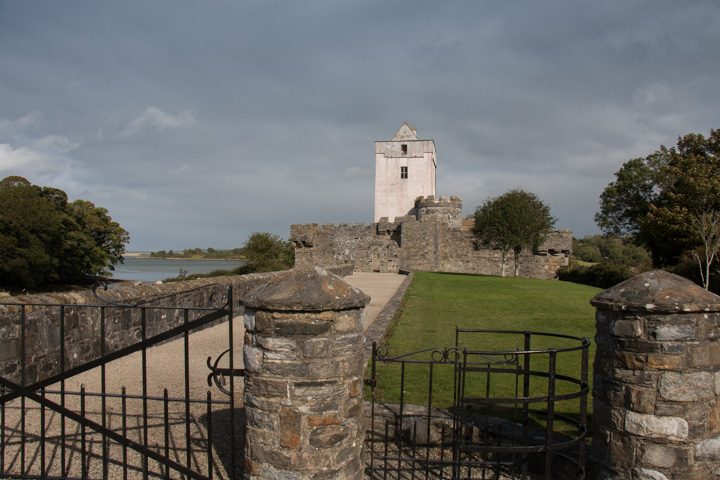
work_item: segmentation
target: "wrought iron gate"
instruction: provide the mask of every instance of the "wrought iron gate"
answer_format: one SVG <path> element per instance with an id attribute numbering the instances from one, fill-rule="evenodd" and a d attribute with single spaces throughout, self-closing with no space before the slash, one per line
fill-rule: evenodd
<path id="1" fill-rule="evenodd" d="M 589 339 L 564 335 L 522 331 L 456 329 L 455 346 L 448 348 L 434 348 L 393 356 L 384 348 L 373 347 L 369 381 L 371 400 L 367 446 L 368 454 L 366 473 L 371 479 L 536 479 L 583 479 L 585 475 L 585 446 L 587 430 L 588 359 Z"/>
<path id="2" fill-rule="evenodd" d="M 96 296 L 102 301 L 95 305 L 39 304 L 0 304 L 3 313 L 0 333 L 7 345 L 15 345 L 14 352 L 0 353 L 0 478 L 236 478 L 240 473 L 236 451 L 240 451 L 241 423 L 236 416 L 236 391 L 234 377 L 243 373 L 234 368 L 233 289 L 219 285 L 208 285 L 133 305 L 123 304 Z M 203 298 L 207 306 L 181 307 L 183 294 Z M 215 394 L 208 388 L 213 378 L 223 393 Z M 211 365 L 211 358 L 226 348 L 225 352 Z M 206 362 L 212 371 L 208 376 Z M 230 385 L 223 386 L 228 376 Z"/>

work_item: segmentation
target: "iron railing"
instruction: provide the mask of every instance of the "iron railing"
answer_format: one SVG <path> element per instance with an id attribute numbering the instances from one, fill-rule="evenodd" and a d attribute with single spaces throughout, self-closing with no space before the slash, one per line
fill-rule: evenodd
<path id="1" fill-rule="evenodd" d="M 502 479 L 555 478 L 583 479 L 585 475 L 585 449 L 587 430 L 588 363 L 589 339 L 567 335 L 522 331 L 461 329 L 457 328 L 455 347 L 434 348 L 393 356 L 384 348 L 373 346 L 370 375 L 367 383 L 370 388 L 370 419 L 366 475 L 371 479 L 428 478 L 457 479 Z"/>
<path id="2" fill-rule="evenodd" d="M 232 289 L 218 284 L 182 291 L 181 295 L 197 295 L 206 300 L 208 306 L 176 306 L 183 301 L 175 294 L 132 305 L 97 297 L 101 302 L 91 305 L 1 303 L 0 339 L 15 350 L 0 356 L 0 477 L 5 478 L 214 478 L 235 478 L 239 473 L 236 449 L 241 437 L 234 407 L 236 390 L 233 376 L 243 373 L 234 368 Z M 229 376 L 229 386 L 219 398 L 208 389 L 211 379 L 207 374 L 204 357 L 216 355 L 222 344 L 211 342 L 211 351 L 198 351 L 200 342 L 190 335 L 205 329 L 208 334 L 218 328 L 227 347 L 227 368 L 216 363 L 210 377 Z"/>

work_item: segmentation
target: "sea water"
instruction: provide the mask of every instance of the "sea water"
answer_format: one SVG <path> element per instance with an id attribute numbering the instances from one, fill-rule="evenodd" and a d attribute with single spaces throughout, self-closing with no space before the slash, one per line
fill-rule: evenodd
<path id="1" fill-rule="evenodd" d="M 215 270 L 231 270 L 244 265 L 244 261 L 226 260 L 195 260 L 125 257 L 124 264 L 117 264 L 112 274 L 112 278 L 119 280 L 150 282 L 161 281 L 171 277 L 176 277 L 180 274 L 180 270 L 187 271 L 187 275 L 198 273 L 208 273 Z"/>

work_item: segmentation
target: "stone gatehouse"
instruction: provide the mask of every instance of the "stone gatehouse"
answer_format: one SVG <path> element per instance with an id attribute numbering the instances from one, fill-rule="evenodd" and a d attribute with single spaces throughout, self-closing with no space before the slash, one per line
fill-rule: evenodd
<path id="1" fill-rule="evenodd" d="M 417 270 L 496 275 L 501 273 L 501 254 L 499 250 L 475 249 L 471 230 L 474 220 L 472 215 L 462 218 L 462 201 L 457 197 L 435 196 L 437 158 L 433 140 L 419 140 L 417 130 L 404 123 L 391 141 L 376 141 L 375 222 L 370 224 L 338 224 L 292 224 L 290 239 L 295 246 L 297 265 L 317 265 L 325 267 L 341 264 L 354 263 L 356 272 L 392 272 Z M 572 231 L 559 230 L 550 234 L 537 252 L 525 251 L 521 257 L 519 274 L 523 277 L 553 279 L 560 267 L 567 265 L 572 249 Z M 514 259 L 509 258 L 506 271 L 512 271 Z"/>

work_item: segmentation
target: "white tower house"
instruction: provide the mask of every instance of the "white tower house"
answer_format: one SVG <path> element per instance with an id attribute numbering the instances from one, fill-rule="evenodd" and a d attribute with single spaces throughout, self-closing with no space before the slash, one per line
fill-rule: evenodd
<path id="1" fill-rule="evenodd" d="M 436 195 L 436 150 L 433 140 L 418 140 L 416 128 L 410 127 L 405 121 L 391 141 L 375 141 L 376 165 L 375 188 L 375 216 L 374 221 L 378 222 L 382 217 L 386 217 L 392 222 L 397 217 L 415 214 L 415 199 L 420 196 Z"/>

